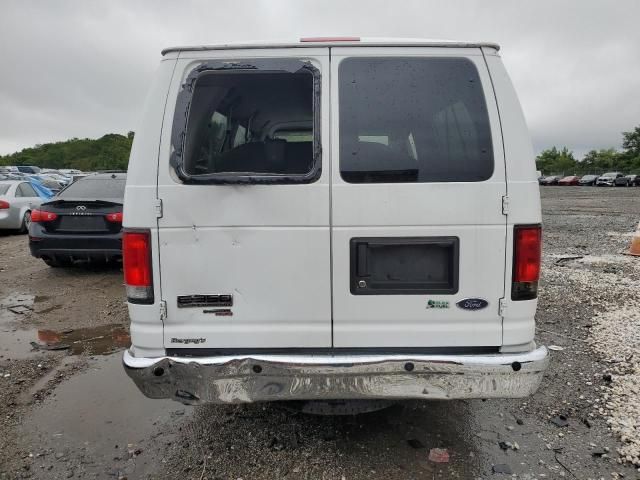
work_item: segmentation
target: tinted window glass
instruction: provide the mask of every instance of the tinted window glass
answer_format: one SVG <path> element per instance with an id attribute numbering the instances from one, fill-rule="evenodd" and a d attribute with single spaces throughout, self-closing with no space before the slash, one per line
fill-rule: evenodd
<path id="1" fill-rule="evenodd" d="M 192 176 L 218 174 L 236 175 L 304 175 L 310 173 L 314 165 L 313 142 L 314 91 L 313 86 L 313 73 L 307 69 L 292 72 L 282 71 L 216 71 L 204 73 L 197 78 L 188 114 L 183 166 L 185 173 Z M 283 129 L 289 130 L 291 125 L 295 126 L 297 136 L 281 135 Z"/>
<path id="2" fill-rule="evenodd" d="M 59 198 L 97 199 L 123 199 L 126 180 L 123 178 L 84 178 L 71 184 L 58 195 Z"/>
<path id="3" fill-rule="evenodd" d="M 468 59 L 446 58 L 349 58 L 341 62 L 339 68 L 340 166 L 342 178 L 351 183 L 384 182 L 465 182 L 482 181 L 492 177 L 494 165 L 489 119 L 481 84 L 476 67 Z"/>
<path id="4" fill-rule="evenodd" d="M 8 191 L 10 185 L 8 184 L 0 184 L 0 195 L 5 195 Z"/>

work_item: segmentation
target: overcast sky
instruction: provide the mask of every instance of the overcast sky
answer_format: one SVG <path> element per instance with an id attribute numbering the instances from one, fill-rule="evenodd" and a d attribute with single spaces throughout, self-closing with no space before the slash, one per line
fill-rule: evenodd
<path id="1" fill-rule="evenodd" d="M 77 137 L 96 138 L 111 132 L 125 133 L 136 129 L 138 116 L 163 46 L 197 44 L 253 39 L 296 39 L 302 36 L 343 35 L 416 37 L 495 41 L 502 46 L 501 54 L 519 94 L 537 151 L 554 145 L 567 146 L 580 156 L 592 148 L 620 147 L 621 133 L 640 125 L 640 0 L 516 1 L 337 0 L 119 1 L 58 1 L 0 0 L 0 154 L 10 153 L 35 144 Z"/>

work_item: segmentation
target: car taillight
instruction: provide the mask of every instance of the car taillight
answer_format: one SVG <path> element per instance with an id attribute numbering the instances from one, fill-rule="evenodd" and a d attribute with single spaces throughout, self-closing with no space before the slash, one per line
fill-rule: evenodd
<path id="1" fill-rule="evenodd" d="M 535 299 L 537 296 L 538 281 L 540 276 L 541 256 L 542 231 L 540 225 L 514 226 L 514 245 L 513 264 L 512 287 L 511 296 L 512 300 L 526 300 Z"/>
<path id="2" fill-rule="evenodd" d="M 36 223 L 40 223 L 53 221 L 57 219 L 58 215 L 53 212 L 44 211 L 35 209 L 31 211 L 31 221 Z"/>
<path id="3" fill-rule="evenodd" d="M 151 239 L 149 231 L 125 231 L 123 234 L 123 265 L 126 289 L 128 301 L 132 303 L 141 303 L 150 304 L 154 302 L 153 287 L 153 280 L 151 262 Z"/>
<path id="4" fill-rule="evenodd" d="M 105 215 L 106 220 L 113 223 L 122 223 L 123 219 L 123 213 L 121 212 L 113 212 L 115 213 L 110 213 Z"/>
<path id="5" fill-rule="evenodd" d="M 8 209 L 10 208 L 10 204 L 6 201 L 2 200 L 0 200 L 0 209 Z"/>

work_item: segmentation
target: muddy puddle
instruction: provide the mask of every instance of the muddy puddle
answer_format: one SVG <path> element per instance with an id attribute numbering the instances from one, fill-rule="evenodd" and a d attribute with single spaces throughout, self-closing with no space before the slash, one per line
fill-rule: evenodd
<path id="1" fill-rule="evenodd" d="M 33 410 L 23 423 L 21 432 L 33 450 L 35 478 L 64 478 L 72 474 L 74 478 L 94 477 L 101 478 L 145 478 L 149 472 L 161 468 L 162 461 L 160 453 L 167 442 L 171 442 L 178 429 L 174 424 L 181 422 L 190 415 L 192 409 L 169 400 L 150 400 L 141 394 L 123 370 L 120 353 L 91 359 L 89 368 L 61 383 L 41 406 Z"/>
<path id="2" fill-rule="evenodd" d="M 85 354 L 94 355 L 106 355 L 124 349 L 130 345 L 130 339 L 127 329 L 120 324 L 114 324 L 83 328 L 71 329 L 59 331 L 32 327 L 24 325 L 24 320 L 34 311 L 34 304 L 47 299 L 43 297 L 39 297 L 27 294 L 13 294 L 0 300 L 0 359 L 20 359 L 29 358 L 42 351 L 63 351 L 73 355 Z"/>
<path id="3" fill-rule="evenodd" d="M 131 345 L 128 330 L 119 324 L 94 327 L 57 331 L 46 329 L 8 329 L 0 326 L 0 358 L 15 359 L 22 359 L 31 357 L 39 352 L 48 351 L 63 351 L 73 355 L 85 354 L 92 355 L 106 355 L 123 349 Z"/>

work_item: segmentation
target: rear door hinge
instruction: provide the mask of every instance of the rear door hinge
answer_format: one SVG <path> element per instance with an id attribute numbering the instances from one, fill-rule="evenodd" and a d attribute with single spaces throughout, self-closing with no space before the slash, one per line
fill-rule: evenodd
<path id="1" fill-rule="evenodd" d="M 160 303 L 159 308 L 160 306 L 160 320 L 164 322 L 165 319 L 166 321 L 167 313 L 167 306 L 166 301 L 162 300 Z"/>
<path id="2" fill-rule="evenodd" d="M 156 216 L 157 218 L 161 218 L 163 215 L 163 204 L 161 199 L 156 199 L 155 204 L 155 210 Z"/>
<path id="3" fill-rule="evenodd" d="M 505 298 L 501 298 L 499 301 L 499 316 L 503 317 L 506 315 L 507 307 L 506 299 Z"/>
<path id="4" fill-rule="evenodd" d="M 509 212 L 510 203 L 509 202 L 509 198 L 506 194 L 505 196 L 502 196 L 502 213 L 503 215 L 507 215 Z"/>

